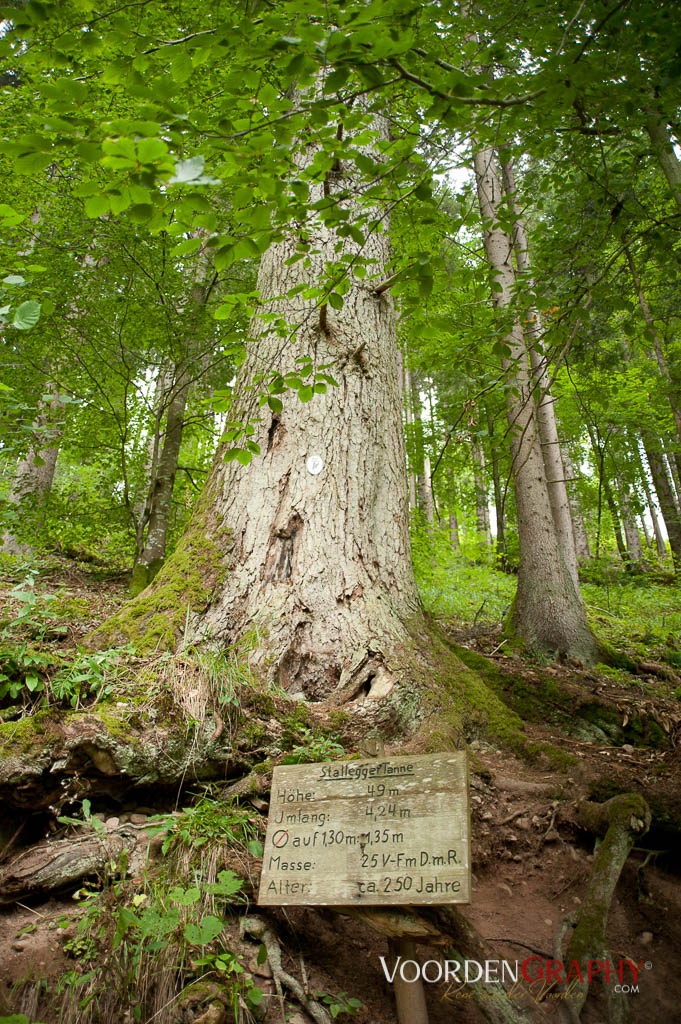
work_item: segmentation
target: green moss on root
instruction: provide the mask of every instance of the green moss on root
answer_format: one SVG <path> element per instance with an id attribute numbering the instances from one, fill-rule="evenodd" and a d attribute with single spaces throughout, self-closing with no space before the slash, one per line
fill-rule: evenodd
<path id="1" fill-rule="evenodd" d="M 223 528 L 218 529 L 219 544 L 208 529 L 204 510 L 207 500 L 205 492 L 189 529 L 149 586 L 108 620 L 91 635 L 90 640 L 93 645 L 111 645 L 115 642 L 129 642 L 142 654 L 174 650 L 178 639 L 183 633 L 188 615 L 202 612 L 207 606 L 214 590 L 222 581 L 226 570 L 225 555 L 229 545 L 229 536 Z"/>

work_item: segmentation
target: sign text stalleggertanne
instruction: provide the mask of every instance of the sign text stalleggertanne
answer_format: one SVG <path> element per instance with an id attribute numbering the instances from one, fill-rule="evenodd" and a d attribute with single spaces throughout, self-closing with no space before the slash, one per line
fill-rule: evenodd
<path id="1" fill-rule="evenodd" d="M 274 769 L 258 904 L 264 905 L 349 905 L 469 903 L 470 899 L 470 874 L 468 776 L 465 752 L 278 767 Z"/>

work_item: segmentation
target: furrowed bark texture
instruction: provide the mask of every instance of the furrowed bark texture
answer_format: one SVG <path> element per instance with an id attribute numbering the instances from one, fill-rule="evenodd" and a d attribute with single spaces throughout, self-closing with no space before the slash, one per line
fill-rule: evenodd
<path id="1" fill-rule="evenodd" d="M 518 586 L 512 622 L 514 630 L 530 647 L 552 653 L 556 651 L 575 657 L 588 664 L 598 660 L 597 645 L 589 629 L 580 593 L 559 545 L 550 501 L 533 397 L 533 382 L 530 376 L 527 350 L 521 325 L 514 316 L 505 339 L 509 354 L 502 361 L 509 386 L 506 390 L 507 414 L 511 443 L 512 464 L 517 510 L 520 553 Z M 489 148 L 477 148 L 473 156 L 482 221 L 485 226 L 485 250 L 496 284 L 493 299 L 494 307 L 507 312 L 512 305 L 515 281 L 512 263 L 512 240 L 498 225 L 498 209 L 502 194 L 493 151 Z"/>
<path id="2" fill-rule="evenodd" d="M 231 644 L 255 626 L 261 639 L 250 663 L 295 696 L 323 700 L 338 688 L 377 698 L 387 695 L 394 683 L 386 664 L 388 652 L 406 638 L 405 624 L 421 610 L 410 561 L 405 454 L 401 420 L 395 309 L 388 291 L 376 295 L 371 282 L 353 278 L 340 311 L 288 292 L 295 287 L 315 285 L 322 281 L 326 262 L 359 249 L 315 218 L 303 226 L 311 247 L 309 260 L 286 264 L 296 254 L 298 238 L 291 234 L 263 254 L 258 283 L 265 311 L 299 325 L 295 343 L 268 330 L 266 321 L 256 317 L 236 393 L 247 397 L 259 373 L 296 371 L 298 358 L 309 354 L 316 366 L 333 363 L 332 372 L 338 383 L 306 404 L 287 394 L 281 414 L 252 406 L 244 412 L 259 416 L 254 437 L 262 451 L 248 467 L 217 459 L 208 487 L 215 503 L 211 513 L 230 536 L 231 567 L 220 594 L 197 623 L 194 638 Z M 368 235 L 362 253 L 373 261 L 371 273 L 384 277 L 390 251 L 386 219 L 381 229 Z M 328 175 L 324 186 L 310 186 L 313 201 L 360 184 L 342 167 Z M 309 146 L 300 153 L 300 167 L 310 164 L 315 150 Z M 315 455 L 324 462 L 320 472 L 311 473 L 308 460 Z M 346 208 L 357 215 L 357 199 L 347 200 Z"/>

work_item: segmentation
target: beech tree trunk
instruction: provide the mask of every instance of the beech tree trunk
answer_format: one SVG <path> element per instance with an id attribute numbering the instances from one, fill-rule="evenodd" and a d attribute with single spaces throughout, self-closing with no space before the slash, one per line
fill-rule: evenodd
<path id="1" fill-rule="evenodd" d="M 512 466 L 516 500 L 520 553 L 517 594 L 513 611 L 512 629 L 531 647 L 548 653 L 562 652 L 589 664 L 598 660 L 598 646 L 588 626 L 580 592 L 558 542 L 540 441 L 525 339 L 518 318 L 512 312 L 515 281 L 512 259 L 512 240 L 498 224 L 498 209 L 503 195 L 491 148 L 477 148 L 473 156 L 482 221 L 485 226 L 485 249 L 495 282 L 492 304 L 510 318 L 505 339 L 509 354 L 502 359 L 508 386 L 506 390 L 507 416 L 511 439 Z"/>
<path id="2" fill-rule="evenodd" d="M 12 485 L 7 500 L 19 510 L 23 507 L 36 509 L 48 499 L 54 478 L 61 434 L 61 427 L 57 418 L 61 408 L 55 388 L 48 386 L 53 395 L 51 402 L 44 401 L 40 403 L 37 417 L 33 424 L 33 438 L 27 453 L 17 464 Z M 22 557 L 30 553 L 32 549 L 31 544 L 16 536 L 9 530 L 5 533 L 2 543 L 2 550 L 7 554 Z"/>
<path id="3" fill-rule="evenodd" d="M 348 275 L 349 287 L 340 310 L 290 291 L 322 282 L 327 262 L 336 262 L 339 254 L 356 255 L 361 247 L 313 215 L 304 227 L 310 261 L 289 262 L 299 253 L 297 232 L 272 245 L 262 257 L 258 281 L 263 310 L 298 326 L 294 345 L 268 328 L 268 322 L 256 315 L 235 392 L 239 398 L 229 419 L 250 418 L 261 451 L 248 466 L 224 460 L 224 448 L 218 455 L 192 528 L 196 532 L 203 521 L 228 549 L 231 567 L 212 603 L 192 624 L 193 642 L 205 640 L 220 646 L 231 645 L 250 630 L 257 629 L 260 641 L 250 660 L 251 668 L 296 696 L 318 701 L 338 690 L 374 698 L 385 697 L 395 686 L 391 656 L 408 638 L 408 623 L 421 613 L 411 564 L 404 441 L 402 431 L 394 304 L 388 290 L 376 292 L 371 282 Z M 257 407 L 258 375 L 300 373 L 299 359 L 307 355 L 316 367 L 330 363 L 337 383 L 304 404 L 292 391 L 284 395 L 281 413 Z M 368 234 L 361 255 L 371 260 L 372 274 L 384 277 L 391 249 L 385 216 L 378 229 Z M 358 187 L 349 167 L 341 166 L 328 175 L 323 185 L 309 185 L 313 202 Z M 300 143 L 299 164 L 302 172 L 312 162 L 316 148 Z M 341 200 L 354 218 L 361 209 L 353 199 Z"/>
<path id="4" fill-rule="evenodd" d="M 574 530 L 554 406 L 554 400 L 551 393 L 547 358 L 542 349 L 539 312 L 531 309 L 525 333 L 529 350 L 531 367 L 535 382 L 535 394 L 537 405 L 537 421 L 550 501 L 559 545 L 565 562 L 578 589 L 578 563 L 574 535 Z M 502 166 L 504 191 L 511 202 L 514 216 L 513 245 L 518 271 L 526 280 L 529 287 L 533 289 L 528 241 L 523 218 L 516 200 L 515 178 L 512 163 L 506 160 Z"/>

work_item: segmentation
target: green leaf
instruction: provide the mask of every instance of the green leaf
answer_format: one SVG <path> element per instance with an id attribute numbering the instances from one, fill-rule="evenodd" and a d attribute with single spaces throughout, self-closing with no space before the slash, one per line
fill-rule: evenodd
<path id="1" fill-rule="evenodd" d="M 281 400 L 271 395 L 267 398 L 267 403 L 270 409 L 275 413 L 281 413 L 283 409 L 283 404 Z"/>
<path id="2" fill-rule="evenodd" d="M 314 395 L 314 388 L 308 385 L 304 385 L 298 389 L 298 395 L 302 403 L 307 403 L 312 399 Z"/>
<path id="3" fill-rule="evenodd" d="M 30 330 L 37 324 L 40 318 L 41 310 L 41 304 L 34 300 L 29 300 L 24 302 L 17 308 L 13 321 L 13 326 L 20 330 Z"/>
<path id="4" fill-rule="evenodd" d="M 168 154 L 168 148 L 165 142 L 156 138 L 145 138 L 140 140 L 137 146 L 138 160 L 144 164 L 154 164 L 164 160 Z"/>
<path id="5" fill-rule="evenodd" d="M 108 195 L 95 195 L 85 200 L 85 213 L 90 218 L 95 218 L 106 215 L 110 212 L 111 208 L 110 199 Z"/>
<path id="6" fill-rule="evenodd" d="M 257 958 L 257 964 L 262 965 L 267 959 L 268 954 L 267 949 L 264 943 L 261 943 L 258 951 Z"/>
<path id="7" fill-rule="evenodd" d="M 203 946 L 214 940 L 223 930 L 224 926 L 224 922 L 211 914 L 202 919 L 198 925 L 191 923 L 186 924 L 184 930 L 184 935 L 186 939 L 190 944 Z"/>
<path id="8" fill-rule="evenodd" d="M 247 844 L 247 848 L 251 855 L 259 858 L 263 856 L 263 846 L 261 842 L 256 839 L 252 839 Z"/>

